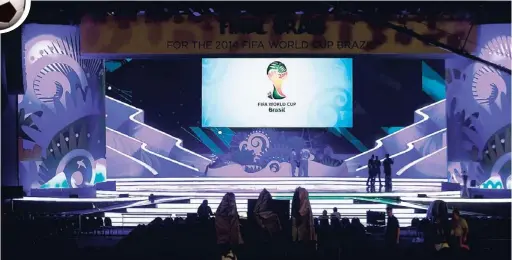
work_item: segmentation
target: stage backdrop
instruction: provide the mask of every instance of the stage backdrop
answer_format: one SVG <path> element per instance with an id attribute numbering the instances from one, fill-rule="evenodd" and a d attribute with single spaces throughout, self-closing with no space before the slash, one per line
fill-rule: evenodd
<path id="1" fill-rule="evenodd" d="M 20 180 L 27 192 L 32 188 L 70 188 L 90 186 L 106 180 L 105 137 L 105 111 L 103 82 L 104 70 L 103 60 L 82 59 L 79 47 L 80 40 L 78 27 L 72 26 L 28 24 L 24 27 L 22 37 L 24 82 L 25 94 L 18 97 L 18 144 Z"/>
<path id="2" fill-rule="evenodd" d="M 159 59 L 134 59 L 112 60 L 106 62 L 107 76 L 107 140 L 109 156 L 109 176 L 124 177 L 167 177 L 204 176 L 206 171 L 204 161 L 196 152 L 215 161 L 208 167 L 207 176 L 242 177 L 284 177 L 291 176 L 290 158 L 294 149 L 298 160 L 308 161 L 301 164 L 311 177 L 344 177 L 367 176 L 367 170 L 362 168 L 372 153 L 383 157 L 387 152 L 395 156 L 396 166 L 393 170 L 397 173 L 404 168 L 397 177 L 414 178 L 446 178 L 446 154 L 441 152 L 446 148 L 446 125 L 444 103 L 445 94 L 444 77 L 444 60 L 425 60 L 410 58 L 405 59 L 377 56 L 353 57 L 354 101 L 354 124 L 352 128 L 333 127 L 325 128 L 249 128 L 201 127 L 201 57 L 186 57 Z M 435 161 L 428 161 L 428 169 L 412 167 L 408 164 L 427 156 Z M 385 139 L 379 148 L 373 149 L 376 140 L 393 133 L 390 138 Z M 427 119 L 415 111 L 425 107 L 423 112 L 431 116 Z M 415 126 L 405 129 L 416 122 Z"/>
<path id="3" fill-rule="evenodd" d="M 476 180 L 478 185 L 485 188 L 511 188 L 511 96 L 511 80 L 509 74 L 486 65 L 461 58 L 447 60 L 446 69 L 447 95 L 448 145 L 448 176 L 452 182 L 461 182 L 464 172 L 468 175 L 470 180 Z M 511 28 L 510 24 L 496 24 L 494 25 L 481 25 L 477 27 L 479 37 L 478 46 L 474 54 L 483 59 L 500 65 L 506 68 L 511 69 L 511 54 L 512 44 L 510 32 Z"/>

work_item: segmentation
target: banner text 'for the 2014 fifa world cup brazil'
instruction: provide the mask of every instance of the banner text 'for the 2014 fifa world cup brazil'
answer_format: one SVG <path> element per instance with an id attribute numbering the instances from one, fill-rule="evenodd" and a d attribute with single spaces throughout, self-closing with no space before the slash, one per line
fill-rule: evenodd
<path id="1" fill-rule="evenodd" d="M 252 41 L 247 41 L 167 41 L 167 48 L 179 50 L 225 50 L 248 49 L 265 49 L 269 50 L 274 49 L 294 49 L 298 50 L 305 49 L 363 49 L 366 45 L 366 41 L 329 41 L 331 40 L 305 41 L 296 40 L 292 41 Z"/>

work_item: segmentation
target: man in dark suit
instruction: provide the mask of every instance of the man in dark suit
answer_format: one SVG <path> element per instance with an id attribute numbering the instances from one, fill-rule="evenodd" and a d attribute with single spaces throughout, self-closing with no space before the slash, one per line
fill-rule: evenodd
<path id="1" fill-rule="evenodd" d="M 393 159 L 390 158 L 389 154 L 386 154 L 386 157 L 383 163 L 383 165 L 385 176 L 385 188 L 386 192 L 390 192 L 392 191 L 391 168 L 394 162 Z"/>
<path id="2" fill-rule="evenodd" d="M 373 175 L 373 165 L 374 155 L 372 155 L 368 161 L 367 165 L 368 171 L 368 176 L 366 184 L 367 187 L 370 187 Z"/>
<path id="3" fill-rule="evenodd" d="M 381 162 L 378 156 L 376 156 L 374 162 L 374 169 L 375 171 L 374 182 L 375 184 L 375 179 L 378 175 L 379 183 L 379 187 L 382 187 L 381 176 Z"/>
<path id="4" fill-rule="evenodd" d="M 296 149 L 292 149 L 289 157 L 289 161 L 291 166 L 291 173 L 292 177 L 296 177 L 295 173 L 296 171 L 299 167 L 299 163 L 296 151 L 294 150 Z"/>

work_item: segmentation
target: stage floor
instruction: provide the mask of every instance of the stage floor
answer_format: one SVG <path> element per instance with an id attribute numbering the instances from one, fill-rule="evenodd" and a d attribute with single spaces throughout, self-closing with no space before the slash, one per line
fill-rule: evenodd
<path id="1" fill-rule="evenodd" d="M 368 211 L 384 212 L 388 205 L 396 207 L 394 211 L 401 225 L 405 226 L 410 225 L 413 218 L 425 218 L 429 203 L 439 199 L 463 209 L 460 205 L 493 203 L 491 205 L 510 204 L 511 199 L 466 199 L 460 198 L 460 191 L 442 191 L 441 187 L 445 179 L 413 179 L 397 178 L 393 180 L 393 192 L 368 193 L 366 187 L 366 178 L 207 178 L 195 178 L 109 179 L 107 183 L 111 190 L 96 190 L 96 198 L 42 198 L 26 197 L 20 200 L 29 202 L 40 201 L 51 201 L 58 203 L 65 202 L 69 205 L 76 203 L 88 203 L 95 205 L 92 209 L 96 212 L 104 212 L 104 216 L 110 218 L 115 226 L 134 226 L 151 222 L 156 217 L 164 218 L 169 217 L 185 217 L 190 213 L 195 213 L 202 201 L 207 199 L 214 212 L 226 192 L 235 192 L 239 216 L 246 217 L 248 213 L 248 200 L 258 198 L 260 191 L 264 188 L 270 191 L 274 199 L 285 200 L 290 200 L 296 187 L 300 186 L 308 189 L 312 210 L 315 216 L 321 215 L 323 210 L 331 211 L 333 207 L 337 207 L 342 216 L 350 218 L 357 217 L 366 225 L 366 215 Z M 149 201 L 148 196 L 152 194 L 156 196 L 154 201 Z"/>
<path id="2" fill-rule="evenodd" d="M 223 194 L 227 192 L 232 192 L 238 195 L 249 196 L 253 194 L 257 195 L 264 188 L 273 194 L 293 194 L 294 190 L 299 186 L 307 189 L 311 194 L 326 193 L 336 193 L 340 194 L 345 193 L 369 193 L 365 178 L 169 178 L 167 179 L 114 179 L 108 181 L 116 181 L 116 193 L 127 194 L 131 196 L 145 196 L 151 194 L 163 196 L 191 196 L 195 197 L 199 194 L 209 195 L 218 194 Z M 393 181 L 393 192 L 394 196 L 400 196 L 399 192 L 408 194 L 440 192 L 442 183 L 445 179 L 408 179 L 398 178 Z M 376 192 L 384 191 L 384 187 L 379 185 L 377 180 L 376 187 Z M 108 192 L 98 191 L 101 194 L 108 194 Z"/>

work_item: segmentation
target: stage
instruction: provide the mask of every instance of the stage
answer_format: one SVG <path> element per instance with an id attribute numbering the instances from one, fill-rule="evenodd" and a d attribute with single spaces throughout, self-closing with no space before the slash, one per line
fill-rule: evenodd
<path id="1" fill-rule="evenodd" d="M 238 211 L 241 217 L 247 217 L 248 199 L 256 199 L 263 187 L 270 191 L 274 199 L 291 200 L 295 188 L 299 186 L 308 189 L 313 213 L 317 217 L 325 210 L 331 212 L 333 207 L 337 207 L 342 216 L 350 218 L 357 217 L 366 225 L 366 211 L 384 212 L 387 206 L 394 206 L 395 214 L 402 226 L 409 226 L 413 218 L 426 218 L 429 204 L 435 200 L 443 200 L 447 203 L 462 210 L 472 209 L 464 213 L 477 215 L 498 214 L 496 208 L 510 209 L 511 199 L 466 199 L 460 197 L 460 191 L 442 191 L 444 179 L 414 179 L 398 178 L 393 180 L 393 192 L 366 192 L 366 178 L 221 178 L 203 177 L 205 178 L 168 178 L 154 179 L 135 178 L 111 179 L 95 188 L 96 198 L 77 198 L 57 197 L 55 191 L 47 190 L 54 197 L 27 197 L 15 200 L 15 207 L 37 209 L 48 212 L 71 214 L 97 214 L 111 218 L 114 226 L 134 226 L 148 223 L 157 217 L 185 217 L 189 213 L 195 213 L 199 205 L 206 199 L 214 212 L 226 192 L 235 192 Z M 154 195 L 154 201 L 149 201 L 150 194 Z"/>
<path id="2" fill-rule="evenodd" d="M 206 178 L 174 178 L 146 179 L 142 178 L 126 179 L 112 179 L 116 184 L 116 192 L 140 196 L 146 196 L 151 193 L 155 195 L 166 196 L 195 196 L 199 194 L 208 194 L 208 196 L 219 196 L 213 194 L 219 194 L 222 196 L 227 192 L 233 192 L 239 196 L 248 197 L 257 196 L 262 189 L 266 189 L 273 194 L 292 194 L 298 186 L 305 188 L 312 194 L 335 193 L 356 194 L 363 193 L 367 193 L 366 178 L 315 178 L 311 177 L 307 178 L 300 177 L 292 178 L 264 178 L 260 177 L 230 178 Z M 428 192 L 436 192 L 441 191 L 441 184 L 446 180 L 440 179 L 414 179 L 398 178 L 393 181 L 393 190 L 395 193 Z M 378 179 L 375 188 L 379 190 Z M 382 178 L 382 183 L 384 186 L 384 178 Z M 99 194 L 106 194 L 100 191 Z"/>

